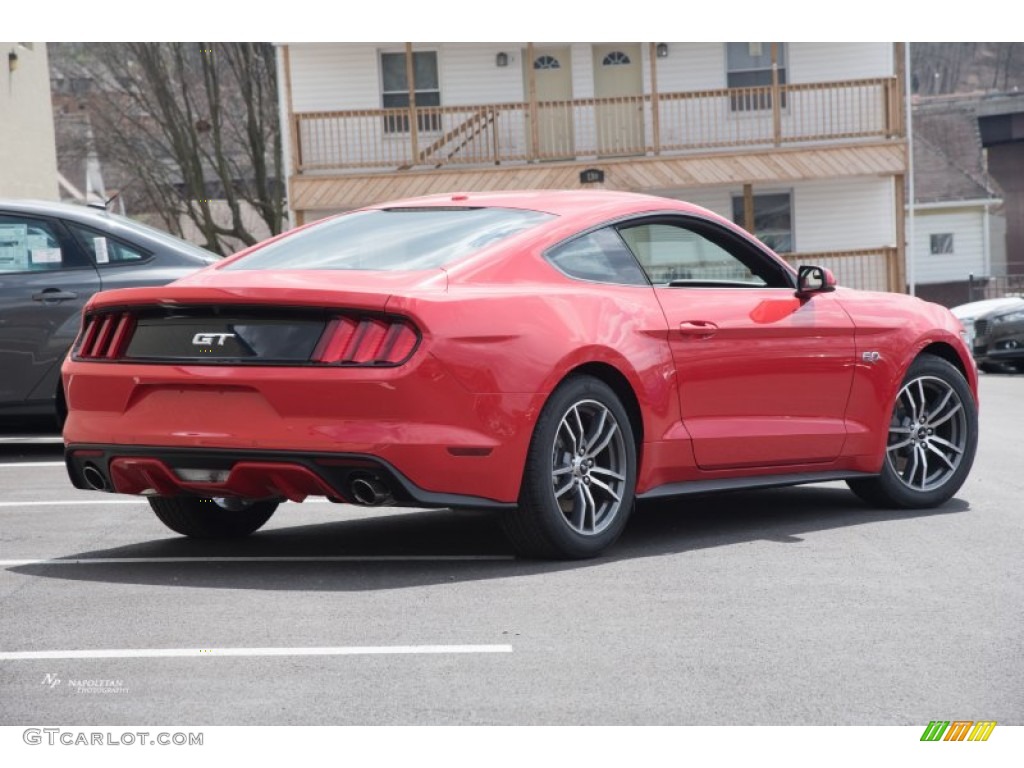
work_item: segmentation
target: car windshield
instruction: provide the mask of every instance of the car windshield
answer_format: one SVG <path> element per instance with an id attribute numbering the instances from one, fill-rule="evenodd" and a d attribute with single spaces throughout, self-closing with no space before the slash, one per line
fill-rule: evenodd
<path id="1" fill-rule="evenodd" d="M 278 241 L 228 265 L 224 269 L 247 270 L 275 269 L 280 270 L 376 270 L 399 271 L 438 268 L 501 240 L 536 226 L 552 218 L 553 214 L 521 209 L 420 207 L 386 209 L 357 212 L 331 219 Z"/>

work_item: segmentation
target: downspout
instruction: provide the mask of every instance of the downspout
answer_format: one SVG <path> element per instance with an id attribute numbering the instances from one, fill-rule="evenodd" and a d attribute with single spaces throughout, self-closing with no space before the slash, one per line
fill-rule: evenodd
<path id="1" fill-rule="evenodd" d="M 914 153 L 911 90 L 912 73 L 910 67 L 910 43 L 906 42 L 904 50 L 905 61 L 904 66 L 905 73 L 904 78 L 907 148 L 908 157 L 907 166 L 907 183 L 909 203 L 906 225 L 906 233 L 907 241 L 906 250 L 908 291 L 911 296 L 916 295 L 915 247 L 916 243 L 915 230 L 915 208 L 916 202 L 914 172 Z"/>

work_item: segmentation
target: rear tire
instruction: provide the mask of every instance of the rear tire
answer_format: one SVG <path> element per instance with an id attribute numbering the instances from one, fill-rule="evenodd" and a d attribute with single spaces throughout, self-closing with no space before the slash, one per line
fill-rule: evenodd
<path id="1" fill-rule="evenodd" d="M 887 508 L 929 508 L 944 503 L 959 490 L 971 469 L 976 451 L 978 431 L 977 406 L 969 386 L 959 370 L 945 360 L 926 353 L 915 360 L 905 376 L 891 413 L 886 451 L 881 474 L 876 477 L 846 481 L 855 494 L 872 505 Z"/>
<path id="2" fill-rule="evenodd" d="M 262 527 L 276 511 L 278 503 L 271 501 L 252 502 L 240 509 L 228 509 L 213 499 L 185 496 L 175 497 L 149 497 L 149 503 L 158 519 L 166 526 L 177 533 L 194 538 L 213 539 L 239 538 L 250 534 Z"/>
<path id="3" fill-rule="evenodd" d="M 636 475 L 636 449 L 628 415 L 614 391 L 601 380 L 588 376 L 577 376 L 569 379 L 557 388 L 544 407 L 536 425 L 527 457 L 518 509 L 505 512 L 502 521 L 506 535 L 519 555 L 532 558 L 555 559 L 580 559 L 598 556 L 620 536 L 633 506 Z"/>

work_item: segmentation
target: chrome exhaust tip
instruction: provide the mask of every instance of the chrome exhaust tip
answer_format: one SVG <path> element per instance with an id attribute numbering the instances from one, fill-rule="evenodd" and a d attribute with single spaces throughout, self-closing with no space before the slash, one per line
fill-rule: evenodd
<path id="1" fill-rule="evenodd" d="M 373 477 L 361 477 L 352 481 L 350 488 L 351 495 L 355 502 L 364 506 L 379 506 L 387 504 L 393 501 L 393 497 L 389 488 L 378 479 Z"/>
<path id="2" fill-rule="evenodd" d="M 106 491 L 110 490 L 108 483 L 103 473 L 92 463 L 86 463 L 83 468 L 83 477 L 86 483 L 91 489 L 99 491 Z"/>

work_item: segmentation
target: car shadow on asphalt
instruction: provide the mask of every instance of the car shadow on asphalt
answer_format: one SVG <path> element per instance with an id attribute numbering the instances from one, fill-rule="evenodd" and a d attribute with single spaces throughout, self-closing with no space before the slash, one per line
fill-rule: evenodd
<path id="1" fill-rule="evenodd" d="M 315 591 L 365 591 L 406 588 L 598 568 L 614 562 L 670 555 L 683 557 L 689 552 L 753 542 L 798 543 L 810 534 L 827 530 L 967 512 L 969 503 L 955 498 L 939 508 L 924 510 L 882 510 L 870 508 L 843 487 L 802 487 L 740 492 L 645 503 L 636 509 L 621 539 L 602 557 L 582 561 L 556 562 L 513 559 L 495 516 L 442 511 L 420 511 L 265 530 L 238 541 L 203 541 L 178 537 L 139 542 L 125 546 L 64 555 L 61 559 L 146 558 L 148 562 L 78 565 L 35 563 L 7 568 L 14 573 L 67 580 L 200 588 Z M 158 562 L 163 558 L 280 557 L 282 562 Z M 296 561 L 283 558 L 352 557 L 351 561 Z M 454 559 L 473 556 L 492 559 Z"/>

